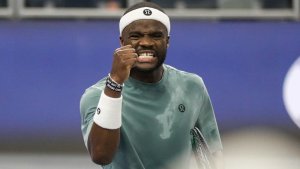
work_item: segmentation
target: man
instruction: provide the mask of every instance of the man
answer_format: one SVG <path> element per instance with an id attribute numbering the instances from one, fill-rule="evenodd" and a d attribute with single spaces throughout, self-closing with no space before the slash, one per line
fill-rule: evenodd
<path id="1" fill-rule="evenodd" d="M 91 87 L 87 89 L 82 97 L 80 106 L 82 122 L 82 129 L 84 140 L 93 161 L 106 169 L 176 169 L 189 168 L 192 151 L 190 130 L 195 126 L 200 128 L 212 153 L 218 156 L 221 154 L 222 146 L 214 114 L 207 91 L 201 78 L 194 74 L 178 70 L 170 66 L 163 64 L 166 57 L 167 49 L 169 45 L 170 23 L 169 18 L 158 5 L 146 1 L 135 5 L 128 9 L 122 17 L 119 24 L 120 30 L 120 39 L 121 47 L 115 50 L 110 74 Z"/>

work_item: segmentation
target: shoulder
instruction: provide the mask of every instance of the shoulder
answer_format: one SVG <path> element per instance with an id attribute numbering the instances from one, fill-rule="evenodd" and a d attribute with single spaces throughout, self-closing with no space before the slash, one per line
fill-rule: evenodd
<path id="1" fill-rule="evenodd" d="M 82 98 L 88 97 L 92 97 L 96 95 L 100 96 L 99 95 L 99 93 L 101 93 L 105 86 L 105 78 L 102 79 L 93 85 L 86 89 L 83 95 L 82 94 Z"/>
<path id="2" fill-rule="evenodd" d="M 97 102 L 100 97 L 101 94 L 105 86 L 105 78 L 102 79 L 93 85 L 86 89 L 81 98 L 80 103 L 81 108 L 83 108 L 90 104 L 94 104 L 92 103 Z"/>
<path id="3" fill-rule="evenodd" d="M 189 72 L 181 70 L 180 70 L 169 65 L 165 65 L 166 70 L 168 71 L 169 77 L 171 79 L 176 81 L 185 83 L 189 87 L 197 87 L 203 89 L 205 86 L 202 77 L 194 73 Z"/>

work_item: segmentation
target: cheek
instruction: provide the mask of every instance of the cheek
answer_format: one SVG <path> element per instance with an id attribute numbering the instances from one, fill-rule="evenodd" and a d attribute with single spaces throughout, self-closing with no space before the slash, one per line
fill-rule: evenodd
<path id="1" fill-rule="evenodd" d="M 168 47 L 168 44 L 164 41 L 165 42 L 161 42 L 159 45 L 160 51 L 166 51 Z"/>
<path id="2" fill-rule="evenodd" d="M 135 44 L 135 41 L 132 40 L 127 37 L 126 36 L 123 40 L 123 45 L 131 45 Z"/>
<path id="3" fill-rule="evenodd" d="M 161 42 L 162 44 L 162 46 L 167 47 L 168 47 L 168 40 L 165 40 Z"/>
<path id="4" fill-rule="evenodd" d="M 155 45 L 159 47 L 163 47 L 167 46 L 167 42 L 164 40 L 160 40 L 155 42 L 157 44 Z"/>
<path id="5" fill-rule="evenodd" d="M 131 47 L 136 47 L 138 44 L 138 42 L 134 40 L 127 40 L 126 42 L 128 46 L 129 44 L 133 46 Z"/>

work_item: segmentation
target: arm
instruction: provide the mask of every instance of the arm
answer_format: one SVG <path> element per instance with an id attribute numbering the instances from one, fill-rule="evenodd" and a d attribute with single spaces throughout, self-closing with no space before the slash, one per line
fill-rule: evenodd
<path id="1" fill-rule="evenodd" d="M 97 164 L 104 165 L 110 164 L 116 151 L 119 143 L 120 135 L 120 129 L 117 129 L 111 130 L 103 128 L 94 123 L 90 132 L 88 142 L 88 149 L 93 162 Z"/>
<path id="2" fill-rule="evenodd" d="M 107 129 L 102 127 L 98 125 L 94 122 L 91 129 L 88 140 L 88 149 L 93 162 L 97 164 L 104 165 L 110 164 L 119 144 L 120 136 L 120 129 Z M 121 96 L 121 92 L 116 92 L 111 90 L 107 87 L 105 87 L 104 94 L 111 97 L 117 98 Z"/>
<path id="3" fill-rule="evenodd" d="M 94 162 L 101 165 L 106 165 L 110 163 L 113 159 L 114 155 L 116 152 L 119 144 L 120 138 L 120 128 L 114 129 L 108 129 L 104 126 L 100 126 L 93 122 L 91 130 L 88 137 L 88 142 L 87 144 L 90 155 L 93 161 Z M 136 61 L 137 53 L 136 55 L 135 50 L 129 46 L 124 46 L 116 50 L 114 54 L 114 58 L 111 72 L 110 74 L 112 79 L 117 83 L 122 84 L 128 79 L 131 69 Z M 104 90 L 104 94 L 109 97 L 114 98 L 121 98 L 121 92 L 114 91 L 106 86 Z M 115 112 L 110 112 L 113 113 Z"/>
<path id="4" fill-rule="evenodd" d="M 222 150 L 223 149 L 219 132 L 215 115 L 211 101 L 207 90 L 205 86 L 203 81 L 202 80 L 203 90 L 203 100 L 202 105 L 200 111 L 200 115 L 197 120 L 196 125 L 196 126 L 200 128 L 205 139 L 211 152 L 212 152 L 212 160 L 214 164 L 216 169 L 224 169 L 223 155 Z"/>

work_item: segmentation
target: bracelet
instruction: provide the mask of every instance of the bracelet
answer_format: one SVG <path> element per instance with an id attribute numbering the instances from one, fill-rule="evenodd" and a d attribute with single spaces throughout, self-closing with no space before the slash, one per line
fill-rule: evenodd
<path id="1" fill-rule="evenodd" d="M 123 88 L 124 84 L 120 84 L 116 82 L 111 78 L 110 74 L 108 74 L 108 76 L 106 80 L 106 86 L 112 90 L 117 92 L 121 92 Z"/>

